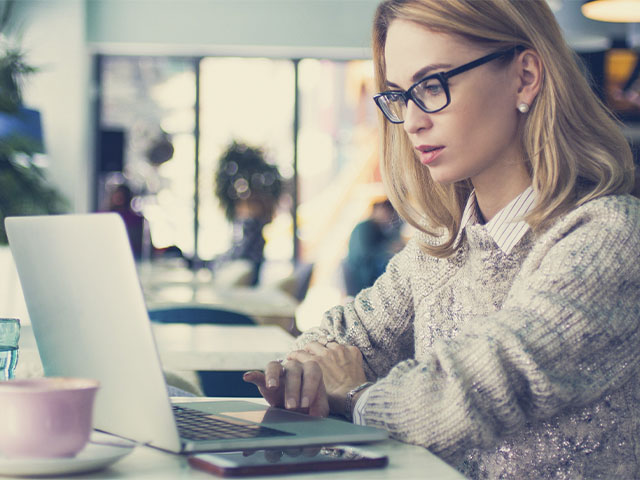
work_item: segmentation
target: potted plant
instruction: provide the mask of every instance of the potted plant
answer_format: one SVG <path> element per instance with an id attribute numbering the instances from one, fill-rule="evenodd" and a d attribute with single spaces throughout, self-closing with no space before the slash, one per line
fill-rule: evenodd
<path id="1" fill-rule="evenodd" d="M 9 38 L 3 33 L 8 23 L 13 2 L 8 0 L 0 14 L 0 244 L 7 244 L 4 220 L 7 216 L 20 215 L 61 213 L 65 208 L 66 203 L 60 194 L 48 184 L 42 169 L 34 160 L 34 155 L 43 151 L 39 113 L 24 106 L 22 102 L 22 84 L 27 77 L 37 69 L 27 64 L 21 49 L 13 45 Z"/>
<path id="2" fill-rule="evenodd" d="M 42 169 L 34 158 L 35 154 L 43 151 L 39 112 L 24 107 L 22 100 L 22 93 L 21 89 L 23 81 L 37 70 L 25 61 L 23 51 L 14 45 L 6 33 L 14 0 L 0 1 L 0 309 L 0 315 L 18 316 L 24 319 L 28 318 L 14 263 L 8 247 L 4 221 L 7 216 L 58 213 L 65 209 L 66 203 L 62 196 L 48 184 Z"/>

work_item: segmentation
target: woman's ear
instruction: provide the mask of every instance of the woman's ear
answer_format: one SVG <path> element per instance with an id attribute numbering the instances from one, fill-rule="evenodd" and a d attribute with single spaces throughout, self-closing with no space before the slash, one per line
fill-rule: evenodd
<path id="1" fill-rule="evenodd" d="M 541 87 L 544 73 L 543 65 L 540 56 L 534 50 L 528 49 L 520 53 L 516 58 L 516 65 L 519 85 L 518 92 L 518 104 L 532 105 Z"/>

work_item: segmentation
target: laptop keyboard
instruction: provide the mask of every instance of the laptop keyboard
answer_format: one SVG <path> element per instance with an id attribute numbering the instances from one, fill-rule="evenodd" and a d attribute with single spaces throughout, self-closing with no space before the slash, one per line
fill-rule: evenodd
<path id="1" fill-rule="evenodd" d="M 258 424 L 245 423 L 231 419 L 228 420 L 216 415 L 189 408 L 173 405 L 173 411 L 178 428 L 179 433 L 182 438 L 199 441 L 206 440 L 266 437 L 290 436 L 295 434 L 265 427 Z"/>

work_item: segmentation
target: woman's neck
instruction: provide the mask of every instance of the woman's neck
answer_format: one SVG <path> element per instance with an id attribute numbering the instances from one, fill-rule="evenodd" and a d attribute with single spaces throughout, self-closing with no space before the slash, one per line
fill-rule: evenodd
<path id="1" fill-rule="evenodd" d="M 490 221 L 494 216 L 527 188 L 531 185 L 531 180 L 523 167 L 521 171 L 511 172 L 508 181 L 499 182 L 494 179 L 492 181 L 484 182 L 474 179 L 472 182 L 475 189 L 476 199 L 479 211 L 485 222 Z"/>

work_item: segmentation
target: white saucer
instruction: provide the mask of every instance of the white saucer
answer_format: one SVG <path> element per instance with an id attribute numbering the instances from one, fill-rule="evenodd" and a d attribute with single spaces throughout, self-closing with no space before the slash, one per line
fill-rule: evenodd
<path id="1" fill-rule="evenodd" d="M 74 473 L 83 473 L 95 471 L 104 468 L 132 452 L 133 446 L 124 443 L 120 446 L 90 443 L 74 457 L 70 458 L 5 458 L 0 456 L 0 476 L 39 477 L 50 477 Z"/>

